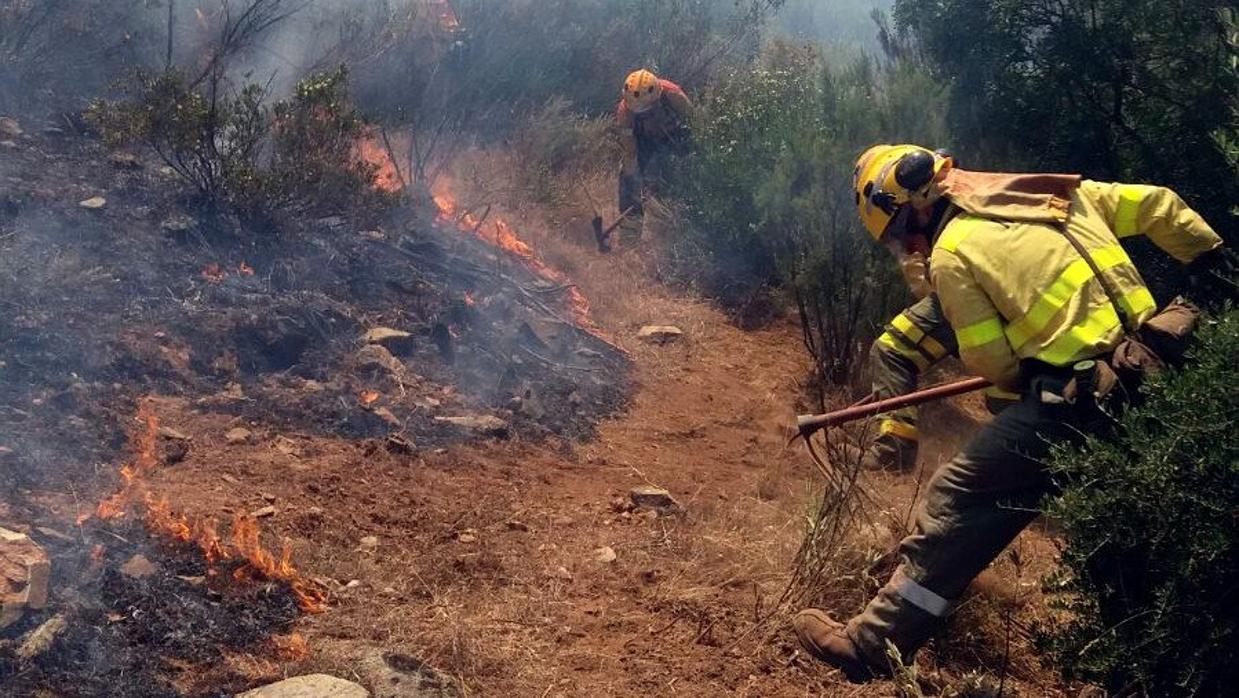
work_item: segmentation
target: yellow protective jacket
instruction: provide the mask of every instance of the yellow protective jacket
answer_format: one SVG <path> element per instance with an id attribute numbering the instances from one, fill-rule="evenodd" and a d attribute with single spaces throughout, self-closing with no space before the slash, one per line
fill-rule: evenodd
<path id="1" fill-rule="evenodd" d="M 935 241 L 930 264 L 931 280 L 958 339 L 960 356 L 968 369 L 1006 389 L 1019 389 L 1019 360 L 1034 359 L 1056 366 L 1066 366 L 1110 352 L 1124 335 L 1117 312 L 1091 268 L 1060 230 L 1065 226 L 1085 248 L 1120 297 L 1120 303 L 1131 324 L 1138 326 L 1155 314 L 1157 304 L 1120 242 L 1125 238 L 1143 234 L 1168 254 L 1185 264 L 1222 244 L 1220 237 L 1172 191 L 1164 187 L 1087 181 L 1071 175 L 1009 175 L 952 171 L 942 184 L 944 195 L 963 212 L 948 221 Z"/>

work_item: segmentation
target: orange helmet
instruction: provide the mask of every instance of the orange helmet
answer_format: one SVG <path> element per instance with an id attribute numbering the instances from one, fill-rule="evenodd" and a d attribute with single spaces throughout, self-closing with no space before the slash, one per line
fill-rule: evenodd
<path id="1" fill-rule="evenodd" d="M 854 195 L 862 223 L 875 240 L 881 240 L 891 222 L 905 205 L 915 196 L 927 193 L 930 185 L 942 171 L 953 166 L 952 159 L 940 151 L 935 152 L 921 146 L 880 144 L 870 147 L 857 160 L 853 178 Z"/>
<path id="2" fill-rule="evenodd" d="M 631 73 L 625 80 L 623 88 L 623 99 L 628 109 L 634 113 L 641 113 L 649 110 L 658 102 L 662 95 L 662 84 L 654 73 L 644 68 Z"/>

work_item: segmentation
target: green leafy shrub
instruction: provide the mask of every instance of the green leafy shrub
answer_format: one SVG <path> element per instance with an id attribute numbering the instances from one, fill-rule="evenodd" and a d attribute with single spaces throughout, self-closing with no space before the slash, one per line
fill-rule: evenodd
<path id="1" fill-rule="evenodd" d="M 861 358 L 878 329 L 909 298 L 890 255 L 874 243 L 860 225 L 850 184 L 855 158 L 867 147 L 878 142 L 912 142 L 946 147 L 943 123 L 935 114 L 945 95 L 916 65 L 903 61 L 858 60 L 840 67 L 827 65 L 815 51 L 775 42 L 754 66 L 723 71 L 702 94 L 700 116 L 694 128 L 694 149 L 672 177 L 672 193 L 682 220 L 669 244 L 669 268 L 674 278 L 698 287 L 730 309 L 742 309 L 752 296 L 772 287 L 785 293 L 800 315 L 806 347 L 814 357 L 824 384 L 839 385 L 855 377 Z"/>
<path id="2" fill-rule="evenodd" d="M 346 71 L 342 68 L 332 72 L 313 75 L 299 83 L 291 99 L 267 105 L 262 87 L 251 84 L 234 93 L 224 93 L 215 82 L 190 83 L 179 70 L 140 74 L 125 87 L 125 97 L 115 101 L 96 101 L 87 114 L 110 144 L 145 142 L 185 182 L 191 185 L 205 208 L 214 212 L 227 208 L 250 222 L 270 223 L 276 211 L 291 204 L 327 214 L 355 206 L 381 203 L 382 196 L 371 187 L 376 169 L 355 154 L 356 143 L 363 135 L 364 123 L 348 99 Z"/>
<path id="3" fill-rule="evenodd" d="M 1239 614 L 1234 613 L 1239 574 L 1239 444 L 1234 435 L 1239 408 L 1239 312 L 1231 308 L 1203 329 L 1186 368 L 1154 378 L 1146 388 L 1147 402 L 1121 417 L 1117 439 L 1090 439 L 1078 450 L 1061 450 L 1054 455 L 1053 470 L 1066 482 L 1063 492 L 1048 502 L 1047 513 L 1062 522 L 1066 543 L 1063 574 L 1049 582 L 1070 619 L 1049 631 L 1047 641 L 1066 672 L 1118 691 L 1136 689 L 1150 696 L 1221 696 L 1232 690 L 1239 678 Z"/>

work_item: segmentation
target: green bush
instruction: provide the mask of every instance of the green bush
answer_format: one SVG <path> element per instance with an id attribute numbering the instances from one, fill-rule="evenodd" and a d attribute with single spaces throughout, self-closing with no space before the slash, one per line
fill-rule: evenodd
<path id="1" fill-rule="evenodd" d="M 1121 417 L 1117 439 L 1090 439 L 1079 450 L 1061 450 L 1053 457 L 1053 469 L 1066 485 L 1061 494 L 1048 502 L 1047 513 L 1062 522 L 1066 543 L 1063 558 L 1064 572 L 1049 583 L 1069 618 L 1062 626 L 1050 629 L 1047 640 L 1066 673 L 1115 689 L 1134 688 L 1150 696 L 1218 696 L 1230 693 L 1239 679 L 1239 615 L 1235 611 L 1239 572 L 1239 446 L 1235 432 L 1239 400 L 1239 312 L 1231 308 L 1203 329 L 1186 368 L 1155 378 L 1146 387 L 1146 403 Z"/>
<path id="2" fill-rule="evenodd" d="M 723 71 L 702 94 L 700 117 L 694 128 L 694 149 L 672 177 L 672 192 L 683 220 L 669 244 L 669 267 L 675 278 L 700 288 L 730 309 L 743 308 L 750 297 L 772 287 L 784 291 L 801 317 L 805 345 L 815 359 L 823 382 L 838 385 L 854 378 L 865 350 L 883 323 L 909 298 L 889 253 L 873 243 L 860 224 L 850 183 L 855 159 L 866 147 L 879 142 L 913 142 L 946 147 L 943 123 L 935 114 L 945 95 L 915 64 L 893 59 L 886 64 L 864 58 L 841 67 L 828 66 L 814 50 L 773 43 L 754 66 Z"/>
<path id="3" fill-rule="evenodd" d="M 292 205 L 327 214 L 358 206 L 382 203 L 382 196 L 371 187 L 376 169 L 353 152 L 365 126 L 348 98 L 346 72 L 342 67 L 334 72 L 312 75 L 299 83 L 291 99 L 267 105 L 262 87 L 251 84 L 234 93 L 222 93 L 222 87 L 210 81 L 191 83 L 178 69 L 140 74 L 126 86 L 124 99 L 95 102 L 87 115 L 111 145 L 140 142 L 150 146 L 183 181 L 192 186 L 201 204 L 209 211 L 231 210 L 249 223 L 270 224 L 279 209 Z"/>

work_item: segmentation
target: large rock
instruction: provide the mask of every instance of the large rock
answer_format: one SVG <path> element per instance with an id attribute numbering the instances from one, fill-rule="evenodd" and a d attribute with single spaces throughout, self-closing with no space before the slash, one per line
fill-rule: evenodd
<path id="1" fill-rule="evenodd" d="M 313 674 L 288 679 L 239 694 L 236 698 L 369 698 L 370 694 L 365 688 L 358 684 L 324 674 Z"/>
<path id="2" fill-rule="evenodd" d="M 413 335 L 407 332 L 387 327 L 379 327 L 368 330 L 362 339 L 368 344 L 382 346 L 395 356 L 406 356 L 412 354 L 415 349 L 415 341 Z"/>
<path id="3" fill-rule="evenodd" d="M 455 685 L 450 679 L 415 657 L 399 653 L 375 651 L 363 658 L 357 667 L 358 675 L 373 687 L 375 698 L 457 698 L 460 694 Z"/>
<path id="4" fill-rule="evenodd" d="M 0 528 L 0 629 L 20 620 L 26 609 L 43 609 L 47 603 L 50 578 L 50 562 L 43 549 L 23 533 Z"/>
<path id="5" fill-rule="evenodd" d="M 666 325 L 649 325 L 641 328 L 638 333 L 638 338 L 648 343 L 662 345 L 664 345 L 675 342 L 682 338 L 684 331 L 677 327 Z"/>

